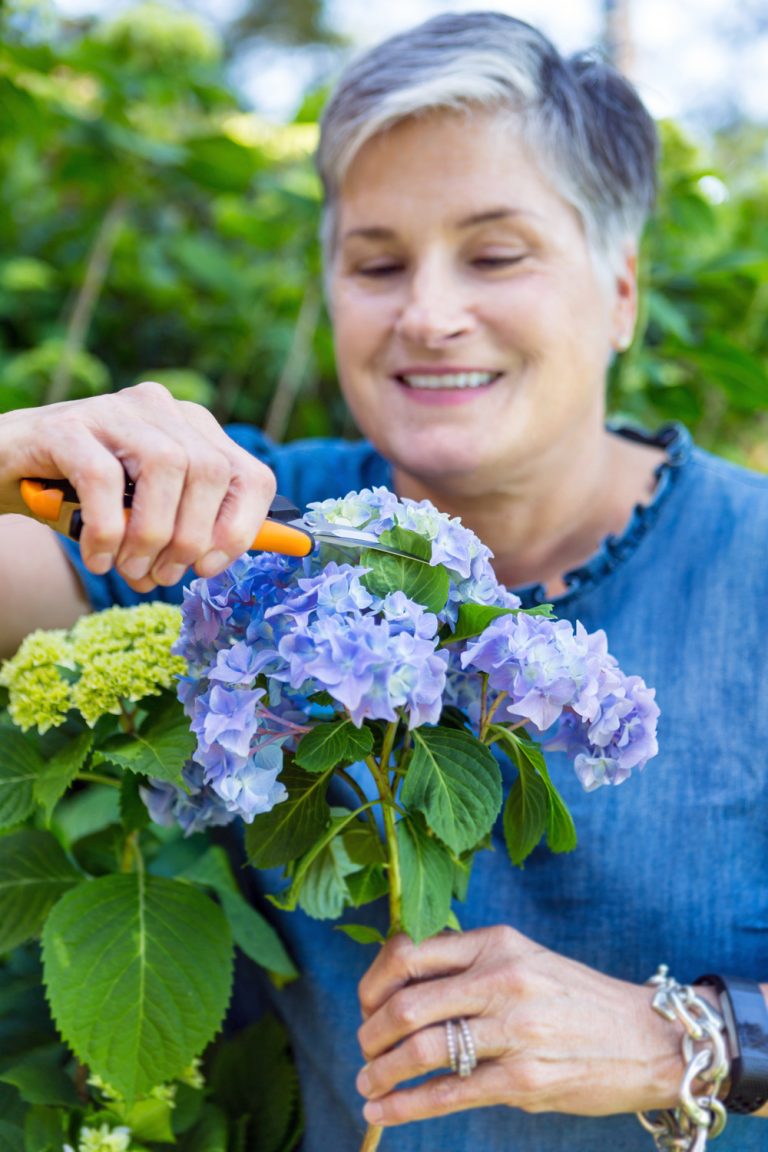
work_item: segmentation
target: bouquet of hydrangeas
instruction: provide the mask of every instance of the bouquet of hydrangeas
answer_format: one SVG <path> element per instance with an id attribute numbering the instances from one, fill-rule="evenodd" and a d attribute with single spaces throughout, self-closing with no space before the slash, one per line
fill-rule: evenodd
<path id="1" fill-rule="evenodd" d="M 185 789 L 159 785 L 144 794 L 156 821 L 177 820 L 188 830 L 241 818 L 249 825 L 248 844 L 257 863 L 289 865 L 291 885 L 281 902 L 294 907 L 323 854 L 355 824 L 377 834 L 366 812 L 380 806 L 387 854 L 382 864 L 390 897 L 393 930 L 405 929 L 417 940 L 446 926 L 450 913 L 451 882 L 429 893 L 428 908 L 401 904 L 401 856 L 415 862 L 426 853 L 445 877 L 484 842 L 502 806 L 501 773 L 492 748 L 512 758 L 519 773 L 505 803 L 505 830 L 511 859 L 520 864 L 545 834 L 551 849 L 561 852 L 575 847 L 573 826 L 529 730 L 547 734 L 546 747 L 566 750 L 585 789 L 621 782 L 657 752 L 655 695 L 638 676 L 625 675 L 607 649 L 606 636 L 552 618 L 549 605 L 527 610 L 494 577 L 490 552 L 473 533 L 426 502 L 403 501 L 382 487 L 313 505 L 303 519 L 308 529 L 362 528 L 402 554 L 364 550 L 352 564 L 314 555 L 304 562 L 270 554 L 244 556 L 218 578 L 197 581 L 185 593 L 181 638 L 174 650 L 187 661 L 179 692 L 198 744 L 184 771 Z M 359 795 L 360 807 L 343 815 L 321 802 L 332 775 L 341 776 Z M 336 903 L 356 903 L 351 888 Z"/>
<path id="2" fill-rule="evenodd" d="M 363 529 L 389 552 L 369 547 L 353 553 L 327 545 L 304 561 L 271 554 L 245 555 L 217 578 L 196 580 L 185 592 L 180 637 L 162 663 L 168 675 L 178 674 L 178 698 L 187 720 L 144 703 L 126 713 L 139 727 L 108 739 L 93 761 L 138 771 L 140 793 L 156 825 L 179 825 L 187 835 L 242 819 L 249 858 L 256 867 L 283 866 L 286 886 L 273 898 L 278 906 L 329 919 L 387 896 L 390 932 L 406 931 L 415 941 L 458 924 L 450 905 L 464 890 L 475 852 L 484 846 L 504 804 L 503 826 L 510 859 L 520 865 L 543 838 L 556 853 L 574 849 L 577 839 L 571 816 L 547 769 L 542 747 L 566 751 L 584 788 L 620 783 L 657 752 L 655 695 L 638 676 L 626 675 L 608 651 L 605 635 L 553 618 L 548 605 L 527 610 L 495 579 L 489 550 L 457 520 L 379 488 L 312 505 L 303 520 L 308 530 Z M 90 725 L 146 695 L 147 683 L 134 692 L 96 642 L 87 656 L 111 684 L 98 695 L 81 669 L 74 686 L 54 688 L 49 670 L 42 701 L 14 699 L 21 659 L 4 677 L 11 690 L 11 713 L 21 725 L 36 714 L 55 724 L 75 705 Z M 344 923 L 343 929 L 361 942 L 383 939 L 371 924 Z M 192 877 L 215 888 L 227 912 L 226 884 L 215 887 L 210 864 L 192 870 Z M 499 756 L 513 762 L 518 773 L 504 801 Z M 370 1130 L 364 1147 L 375 1148 L 379 1130 Z M 82 632 L 98 634 L 98 623 L 82 622 Z M 145 662 L 155 660 L 143 639 Z"/>

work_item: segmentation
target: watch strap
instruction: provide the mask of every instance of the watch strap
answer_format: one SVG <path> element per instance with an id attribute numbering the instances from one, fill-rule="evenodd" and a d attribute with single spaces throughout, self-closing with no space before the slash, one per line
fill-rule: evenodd
<path id="1" fill-rule="evenodd" d="M 768 1100 L 768 1008 L 758 982 L 739 977 L 708 974 L 697 978 L 693 983 L 713 986 L 721 995 L 722 1007 L 731 1050 L 730 1085 L 724 1104 L 728 1111 L 743 1114 L 757 1112 Z"/>

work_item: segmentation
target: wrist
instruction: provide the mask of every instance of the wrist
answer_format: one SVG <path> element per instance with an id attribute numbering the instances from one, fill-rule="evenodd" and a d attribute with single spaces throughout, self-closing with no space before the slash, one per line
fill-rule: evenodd
<path id="1" fill-rule="evenodd" d="M 654 1114 L 637 1113 L 641 1124 L 653 1135 L 658 1147 L 703 1148 L 708 1136 L 715 1138 L 726 1124 L 726 1111 L 718 1095 L 729 1070 L 722 1015 L 713 1006 L 710 996 L 700 996 L 693 987 L 679 984 L 668 972 L 666 965 L 660 965 L 658 971 L 648 982 L 654 989 L 651 1007 L 665 1024 L 680 1046 L 682 1073 L 673 1101 L 658 1107 Z"/>
<path id="2" fill-rule="evenodd" d="M 717 992 L 719 996 L 729 1052 L 730 1066 L 729 1083 L 719 1095 L 729 1112 L 751 1114 L 762 1111 L 768 1102 L 768 1012 L 763 989 L 756 982 L 743 978 L 713 974 L 699 977 L 697 981 L 704 991 L 707 987 Z"/>

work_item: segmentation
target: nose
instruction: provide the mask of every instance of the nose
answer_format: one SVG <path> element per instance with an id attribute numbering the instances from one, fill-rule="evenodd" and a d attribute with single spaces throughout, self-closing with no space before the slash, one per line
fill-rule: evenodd
<path id="1" fill-rule="evenodd" d="M 456 271 L 449 266 L 447 261 L 434 258 L 422 263 L 414 269 L 406 284 L 404 299 L 395 324 L 395 333 L 405 341 L 425 348 L 436 349 L 472 331 L 475 321 L 466 292 L 466 287 L 460 283 Z"/>

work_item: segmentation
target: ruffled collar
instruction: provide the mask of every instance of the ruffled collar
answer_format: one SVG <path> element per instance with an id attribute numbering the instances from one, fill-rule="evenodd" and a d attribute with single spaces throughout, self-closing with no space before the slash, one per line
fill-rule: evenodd
<path id="1" fill-rule="evenodd" d="M 611 431 L 635 442 L 662 448 L 666 453 L 666 458 L 655 470 L 656 483 L 650 503 L 635 506 L 625 529 L 620 535 L 608 535 L 594 556 L 584 564 L 564 574 L 565 591 L 557 596 L 548 596 L 543 585 L 535 584 L 513 589 L 521 598 L 524 608 L 551 601 L 555 606 L 563 606 L 598 584 L 610 573 L 630 557 L 655 523 L 691 454 L 692 444 L 691 437 L 686 428 L 676 422 L 664 426 L 653 434 L 632 427 L 610 426 Z"/>

